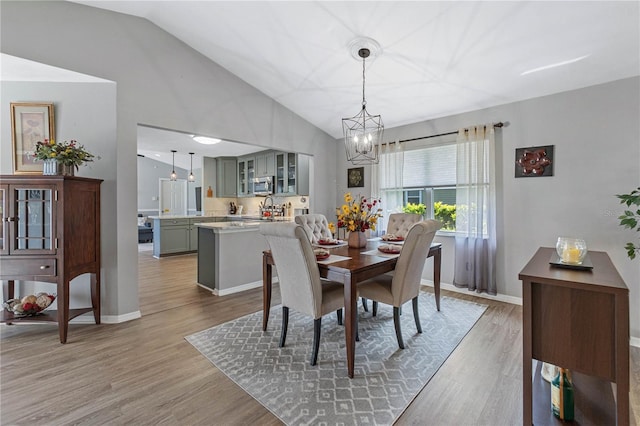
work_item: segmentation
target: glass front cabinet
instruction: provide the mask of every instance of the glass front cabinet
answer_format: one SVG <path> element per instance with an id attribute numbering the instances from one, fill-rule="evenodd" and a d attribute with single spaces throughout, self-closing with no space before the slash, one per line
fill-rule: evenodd
<path id="1" fill-rule="evenodd" d="M 47 321 L 57 322 L 61 344 L 66 342 L 69 320 L 85 313 L 93 313 L 96 324 L 100 323 L 100 187 L 102 180 L 67 176 L 9 175 L 1 175 L 0 180 L 0 215 L 2 219 L 0 226 L 0 279 L 6 299 L 24 297 L 28 294 L 15 294 L 15 281 L 30 281 L 56 284 L 57 290 L 47 292 L 56 293 L 57 310 L 46 309 L 33 316 L 17 315 L 5 309 L 1 311 L 0 322 L 10 323 L 28 321 L 40 322 Z M 70 281 L 82 274 L 91 274 L 91 306 L 69 309 Z"/>

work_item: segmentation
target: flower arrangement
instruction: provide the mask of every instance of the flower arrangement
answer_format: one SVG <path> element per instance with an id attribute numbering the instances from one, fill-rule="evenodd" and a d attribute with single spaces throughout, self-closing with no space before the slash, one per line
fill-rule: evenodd
<path id="1" fill-rule="evenodd" d="M 37 141 L 34 156 L 38 160 L 56 159 L 58 162 L 68 166 L 75 166 L 76 170 L 84 163 L 92 162 L 95 156 L 87 151 L 82 144 L 78 144 L 76 140 L 72 140 L 69 142 L 65 141 L 61 143 L 56 143 L 53 139 L 49 140 L 45 139 L 44 141 Z"/>
<path id="2" fill-rule="evenodd" d="M 8 311 L 20 316 L 27 315 L 33 316 L 45 309 L 55 300 L 56 296 L 42 292 L 35 295 L 30 295 L 26 296 L 21 299 L 10 299 L 3 304 Z"/>
<path id="3" fill-rule="evenodd" d="M 373 199 L 367 199 L 360 195 L 358 198 L 354 198 L 350 193 L 345 193 L 344 198 L 345 203 L 340 208 L 336 209 L 337 221 L 337 228 L 346 228 L 349 232 L 358 231 L 363 232 L 368 229 L 375 230 L 378 218 L 383 216 L 381 213 L 382 209 L 378 207 L 381 200 Z M 336 225 L 330 222 L 329 229 L 333 234 L 336 230 Z"/>

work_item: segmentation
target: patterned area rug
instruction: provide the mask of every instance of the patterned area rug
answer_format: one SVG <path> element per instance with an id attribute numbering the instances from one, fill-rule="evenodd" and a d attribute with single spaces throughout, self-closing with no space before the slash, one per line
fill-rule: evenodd
<path id="1" fill-rule="evenodd" d="M 417 334 L 410 301 L 404 305 L 401 317 L 405 351 L 398 348 L 390 306 L 379 304 L 378 315 L 372 318 L 370 302 L 368 312 L 364 312 L 359 302 L 359 329 L 360 341 L 356 342 L 355 379 L 347 378 L 344 328 L 337 323 L 335 314 L 323 317 L 321 342 L 317 366 L 309 365 L 313 335 L 313 319 L 290 310 L 289 327 L 285 348 L 278 348 L 281 320 L 281 306 L 272 307 L 267 332 L 262 332 L 262 313 L 258 312 L 186 337 L 189 342 L 219 369 L 286 424 L 291 425 L 390 425 L 400 416 L 486 310 L 487 306 L 447 297 L 441 297 L 441 312 L 436 311 L 434 297 L 431 293 L 421 293 L 419 301 L 420 316 L 423 333 Z"/>

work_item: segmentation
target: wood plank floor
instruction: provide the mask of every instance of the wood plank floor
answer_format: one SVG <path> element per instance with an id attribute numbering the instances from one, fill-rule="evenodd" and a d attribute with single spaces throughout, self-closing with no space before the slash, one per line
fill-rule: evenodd
<path id="1" fill-rule="evenodd" d="M 70 324 L 68 344 L 60 345 L 56 325 L 36 324 L 2 325 L 0 329 L 0 424 L 81 425 L 279 425 L 280 421 L 213 366 L 183 338 L 188 335 L 261 309 L 262 297 L 259 289 L 220 298 L 196 286 L 196 255 L 152 259 L 150 250 L 139 254 L 141 319 L 119 324 Z M 521 359 L 522 355 L 521 307 L 444 291 L 447 296 L 477 301 L 489 305 L 489 309 L 396 423 L 402 425 L 516 425 L 522 423 Z M 639 424 L 640 404 L 640 350 L 631 347 L 632 424 Z M 280 303 L 277 287 L 274 292 L 274 303 Z"/>

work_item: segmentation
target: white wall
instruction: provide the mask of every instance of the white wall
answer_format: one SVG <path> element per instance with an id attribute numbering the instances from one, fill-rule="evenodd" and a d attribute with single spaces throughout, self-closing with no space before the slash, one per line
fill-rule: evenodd
<path id="1" fill-rule="evenodd" d="M 326 176 L 335 177 L 336 145 L 334 139 L 149 22 L 143 19 L 71 3 L 57 1 L 29 2 L 1 1 L 0 6 L 0 50 L 4 53 L 117 82 L 117 99 L 116 108 L 117 130 L 116 139 L 107 142 L 116 153 L 115 201 L 109 205 L 110 215 L 117 225 L 112 231 L 116 235 L 111 244 L 103 243 L 103 251 L 115 256 L 116 275 L 110 278 L 108 285 L 118 289 L 115 300 L 110 300 L 104 307 L 105 315 L 125 316 L 138 311 L 137 234 L 136 220 L 137 206 L 135 183 L 137 178 L 136 161 L 137 125 L 142 124 L 197 134 L 204 134 L 285 151 L 295 151 L 313 155 L 322 177 L 314 180 L 313 199 L 316 206 L 330 206 L 335 194 L 331 185 L 326 186 Z M 0 143 L 7 143 L 4 137 Z"/>
<path id="2" fill-rule="evenodd" d="M 499 294 L 519 298 L 522 294 L 518 274 L 539 246 L 554 247 L 558 236 L 583 236 L 591 250 L 606 251 L 630 290 L 630 309 L 631 335 L 640 339 L 640 260 L 628 260 L 624 247 L 627 241 L 637 240 L 637 233 L 621 228 L 617 219 L 624 209 L 614 194 L 627 193 L 640 186 L 640 78 L 636 77 L 587 88 L 385 130 L 385 140 L 407 139 L 442 133 L 477 124 L 504 121 L 510 124 L 496 132 L 497 157 L 498 227 L 497 287 Z M 554 177 L 514 178 L 515 148 L 555 145 Z M 443 243 L 443 282 L 451 284 L 453 277 L 453 245 L 450 237 L 435 237 Z M 346 188 L 346 159 L 339 166 L 336 204 L 341 202 L 340 196 Z M 366 195 L 370 193 L 370 171 L 368 166 L 365 170 Z M 428 279 L 432 276 L 428 268 L 424 276 Z"/>

